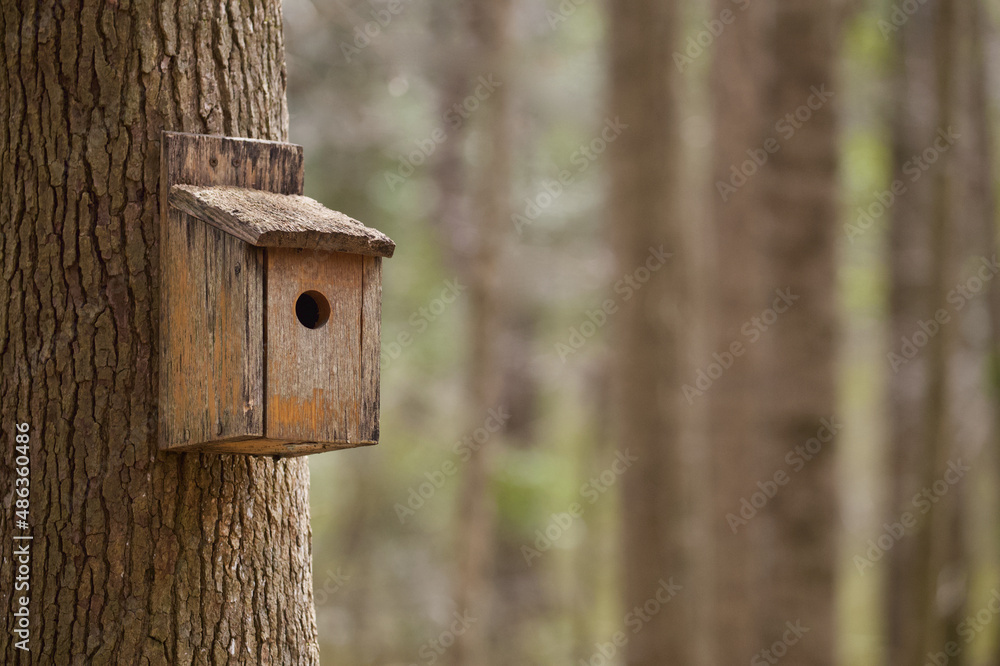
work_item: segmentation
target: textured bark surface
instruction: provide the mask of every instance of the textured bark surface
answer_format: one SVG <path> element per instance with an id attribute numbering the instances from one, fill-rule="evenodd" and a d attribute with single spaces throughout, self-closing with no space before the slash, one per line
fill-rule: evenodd
<path id="1" fill-rule="evenodd" d="M 788 289 L 798 298 L 762 336 L 764 379 L 762 392 L 765 435 L 759 462 L 769 478 L 779 470 L 790 470 L 785 455 L 820 435 L 823 420 L 837 419 L 835 360 L 837 317 L 835 252 L 838 216 L 838 154 L 835 109 L 839 101 L 835 72 L 838 35 L 834 1 L 776 3 L 773 27 L 774 78 L 769 97 L 772 124 L 799 110 L 813 97 L 809 118 L 798 123 L 793 135 L 783 135 L 780 148 L 761 172 L 766 181 L 771 231 L 767 246 L 766 278 L 773 289 Z M 810 631 L 788 648 L 788 660 L 803 666 L 826 666 L 836 662 L 835 601 L 839 518 L 835 476 L 836 442 L 825 435 L 821 448 L 801 469 L 789 471 L 792 479 L 771 499 L 762 517 L 767 534 L 762 555 L 766 581 L 761 650 L 787 639 L 787 623 L 799 622 Z M 820 103 L 815 91 L 825 89 L 834 95 Z"/>
<path id="2" fill-rule="evenodd" d="M 615 275 L 630 275 L 647 264 L 652 248 L 674 253 L 628 300 L 622 299 L 616 316 L 615 400 L 619 430 L 616 446 L 638 457 L 637 463 L 622 476 L 622 602 L 626 613 L 652 599 L 659 609 L 637 634 L 630 633 L 624 660 L 630 666 L 656 666 L 691 663 L 694 647 L 690 604 L 693 593 L 684 554 L 687 542 L 681 425 L 683 402 L 679 366 L 686 349 L 682 343 L 685 324 L 679 303 L 684 292 L 680 242 L 680 221 L 676 206 L 678 166 L 676 119 L 677 71 L 671 60 L 677 26 L 676 5 L 672 0 L 649 2 L 617 2 L 610 4 L 610 114 L 628 126 L 609 148 L 611 182 L 609 211 L 616 252 Z M 655 598 L 664 580 L 685 587 L 668 602 L 658 606 Z"/>
<path id="3" fill-rule="evenodd" d="M 0 14 L 4 53 L 0 69 L 0 207 L 3 278 L 0 282 L 0 355 L 2 359 L 2 425 L 8 443 L 16 421 L 31 423 L 31 533 L 34 537 L 31 585 L 31 656 L 16 652 L 12 643 L 12 444 L 2 448 L 0 602 L 5 610 L 0 652 L 5 663 L 107 664 L 318 663 L 311 581 L 306 461 L 156 453 L 157 336 L 157 223 L 160 131 L 164 129 L 284 140 L 287 122 L 280 8 L 276 0 L 219 3 L 83 2 L 5 2 Z"/>

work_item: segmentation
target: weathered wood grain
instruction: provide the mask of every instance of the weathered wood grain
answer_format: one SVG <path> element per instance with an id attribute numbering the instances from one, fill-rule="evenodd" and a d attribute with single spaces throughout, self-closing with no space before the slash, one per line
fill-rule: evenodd
<path id="1" fill-rule="evenodd" d="M 205 187 L 184 184 L 171 186 L 168 203 L 188 214 L 211 224 L 255 246 L 294 248 L 343 252 L 380 257 L 391 257 L 396 245 L 386 235 L 340 212 L 328 209 L 316 200 L 300 195 L 287 195 L 261 190 L 225 186 Z"/>
<path id="2" fill-rule="evenodd" d="M 361 437 L 376 443 L 379 439 L 380 381 L 380 333 L 382 276 L 381 272 L 382 257 L 364 257 L 362 278 L 361 351 L 361 410 L 360 429 Z"/>
<path id="3" fill-rule="evenodd" d="M 269 438 L 293 441 L 312 441 L 354 444 L 368 439 L 360 436 L 361 323 L 362 317 L 362 255 L 276 248 L 267 250 L 267 323 L 266 433 Z M 330 307 L 329 321 L 317 328 L 311 329 L 300 323 L 295 312 L 296 299 L 306 291 L 317 291 L 326 298 Z"/>
<path id="4" fill-rule="evenodd" d="M 378 440 L 381 273 L 382 256 L 390 256 L 394 247 L 390 239 L 304 197 L 292 196 L 303 190 L 302 148 L 289 144 L 176 133 L 163 133 L 161 211 L 160 449 L 291 456 L 371 444 Z M 310 329 L 300 323 L 295 310 L 296 300 L 306 291 L 320 292 L 329 304 L 330 313 L 325 325 Z M 325 249 L 280 247 L 291 240 Z M 300 219 L 314 220 L 307 230 Z"/>
<path id="5" fill-rule="evenodd" d="M 209 441 L 264 435 L 263 346 L 263 287 L 264 251 L 200 221 L 195 221 L 168 205 L 166 194 L 175 183 L 202 185 L 219 184 L 256 188 L 283 194 L 301 193 L 303 185 L 302 149 L 292 144 L 164 132 L 161 151 L 161 200 L 160 281 L 161 285 L 159 445 L 162 449 L 189 448 Z"/>
<path id="6" fill-rule="evenodd" d="M 205 449 L 206 452 L 225 454 L 263 455 L 289 457 L 295 457 L 334 450 L 338 450 L 372 445 L 376 442 L 308 442 L 273 439 L 266 438 L 253 438 L 222 441 L 212 443 L 210 448 Z"/>

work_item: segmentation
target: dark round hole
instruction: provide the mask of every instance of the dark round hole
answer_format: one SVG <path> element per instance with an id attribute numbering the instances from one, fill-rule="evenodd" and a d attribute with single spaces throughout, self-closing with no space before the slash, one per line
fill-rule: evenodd
<path id="1" fill-rule="evenodd" d="M 330 313 L 330 306 L 326 298 L 318 292 L 314 291 L 307 291 L 300 295 L 296 302 L 295 307 L 296 315 L 301 324 L 307 328 L 312 329 L 316 329 L 321 327 L 328 321 Z"/>

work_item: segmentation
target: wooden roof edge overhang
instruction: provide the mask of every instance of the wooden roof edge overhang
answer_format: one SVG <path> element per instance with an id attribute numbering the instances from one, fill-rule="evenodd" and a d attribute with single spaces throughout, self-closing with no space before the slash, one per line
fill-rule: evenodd
<path id="1" fill-rule="evenodd" d="M 180 211 L 206 222 L 250 244 L 261 247 L 299 248 L 304 249 L 341 252 L 388 258 L 394 254 L 395 243 L 383 233 L 339 212 L 327 208 L 317 201 L 306 196 L 282 194 L 248 188 L 225 186 L 199 186 L 179 184 L 171 186 L 168 196 L 169 204 Z"/>

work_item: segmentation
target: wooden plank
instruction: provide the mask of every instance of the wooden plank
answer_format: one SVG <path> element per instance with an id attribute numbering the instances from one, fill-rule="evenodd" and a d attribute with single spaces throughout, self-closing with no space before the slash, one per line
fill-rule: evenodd
<path id="1" fill-rule="evenodd" d="M 396 246 L 386 235 L 359 222 L 342 213 L 327 208 L 314 199 L 298 195 L 286 195 L 252 189 L 229 187 L 202 187 L 191 185 L 174 185 L 169 192 L 169 203 L 188 214 L 211 224 L 253 245 L 267 247 L 281 247 L 344 252 L 381 257 L 391 257 Z"/>
<path id="2" fill-rule="evenodd" d="M 304 177 L 301 147 L 291 144 L 166 132 L 162 134 L 161 156 L 160 237 L 160 449 L 196 448 L 212 441 L 264 436 L 263 338 L 264 250 L 249 245 L 220 230 L 193 219 L 167 205 L 167 192 L 177 183 L 249 187 L 287 194 L 301 194 Z"/>
<path id="3" fill-rule="evenodd" d="M 177 452 L 189 451 L 202 451 L 221 454 L 267 455 L 273 456 L 294 457 L 329 451 L 372 445 L 374 442 L 357 442 L 351 443 L 339 442 L 306 442 L 254 437 L 215 441 L 207 445 L 203 443 L 176 447 L 169 450 Z"/>
<path id="4" fill-rule="evenodd" d="M 355 445 L 365 441 L 359 436 L 360 406 L 362 255 L 277 248 L 267 248 L 267 255 L 266 388 L 266 436 L 270 439 L 305 442 L 311 441 Z M 306 292 L 317 292 L 328 306 L 328 318 L 325 324 L 310 329 L 302 324 L 296 314 L 296 301 Z"/>
<path id="5" fill-rule="evenodd" d="M 361 345 L 361 410 L 360 437 L 371 442 L 379 442 L 380 381 L 380 344 L 382 259 L 378 257 L 365 257 L 363 263 L 362 288 Z"/>

